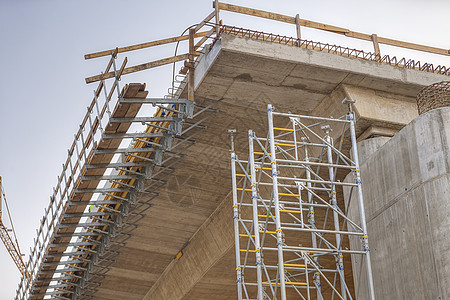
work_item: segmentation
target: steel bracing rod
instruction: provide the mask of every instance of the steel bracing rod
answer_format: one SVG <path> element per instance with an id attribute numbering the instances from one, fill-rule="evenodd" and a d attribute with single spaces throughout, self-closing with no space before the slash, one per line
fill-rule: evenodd
<path id="1" fill-rule="evenodd" d="M 152 145 L 157 147 L 159 148 L 163 148 L 163 145 L 162 145 L 158 143 L 147 140 L 142 139 L 138 138 L 137 138 L 134 140 L 142 142 L 148 145 Z M 134 149 L 136 148 L 131 148 Z"/>
<path id="2" fill-rule="evenodd" d="M 307 167 L 309 170 L 310 174 L 314 175 L 314 177 L 320 181 L 316 181 L 316 183 L 321 183 L 322 187 L 326 188 L 325 183 L 327 183 L 324 179 L 314 172 L 311 168 L 311 163 L 307 165 L 303 163 L 305 161 L 298 161 L 298 159 L 295 161 L 284 159 L 286 160 L 278 159 L 279 162 L 285 162 L 289 164 L 287 165 L 278 164 L 279 167 L 298 168 L 306 169 Z M 293 157 L 282 148 L 278 148 L 282 151 L 279 152 L 285 153 L 293 158 L 295 157 Z M 353 169 L 352 167 L 344 166 L 342 167 L 344 168 L 348 168 Z M 297 150 L 296 150 L 295 150 L 296 156 L 297 154 Z M 315 163 L 318 164 L 322 165 L 322 163 Z M 302 181 L 306 181 L 307 180 L 301 179 Z M 294 138 L 296 134 L 294 132 Z M 296 149 L 299 147 L 295 147 L 295 149 Z M 300 166 L 297 164 L 301 164 Z M 311 178 L 308 179 L 311 180 Z"/>
<path id="3" fill-rule="evenodd" d="M 336 244 L 338 248 L 337 263 L 337 268 L 339 271 L 340 278 L 341 292 L 344 300 L 348 299 L 347 298 L 345 288 L 346 286 L 345 279 L 343 276 L 344 267 L 343 260 L 343 254 L 339 253 L 341 246 L 341 238 L 342 238 L 340 233 L 338 233 L 340 229 L 339 222 L 339 216 L 337 212 L 338 208 L 336 193 L 336 188 L 334 183 L 335 179 L 334 169 L 331 167 L 329 167 L 329 176 L 331 183 L 332 181 L 331 203 L 335 209 L 333 211 L 334 229 L 335 227 L 336 235 L 335 233 Z M 333 144 L 330 134 L 331 130 L 328 126 L 324 128 L 325 134 L 325 140 L 328 146 L 327 149 L 327 157 L 328 163 L 333 164 L 332 150 L 331 148 Z"/>
<path id="4" fill-rule="evenodd" d="M 278 188 L 276 152 L 274 137 L 273 115 L 273 107 L 269 104 L 267 107 L 268 114 L 269 136 L 270 151 L 271 157 L 272 173 L 273 191 L 272 193 L 274 202 L 275 210 L 275 215 L 277 238 L 278 266 L 278 270 L 280 283 L 281 300 L 286 300 L 285 272 L 284 269 L 283 246 L 283 239 L 281 225 L 281 219 Z"/>
<path id="5" fill-rule="evenodd" d="M 343 218 L 349 222 L 355 229 L 355 230 L 359 230 L 363 233 L 363 229 L 350 219 L 344 214 L 341 211 L 338 206 L 337 208 L 332 205 L 331 205 L 321 197 L 315 193 L 312 189 L 310 189 L 306 186 L 305 185 L 305 189 L 309 191 L 314 197 L 318 199 L 334 212 L 335 211 Z"/>
<path id="6" fill-rule="evenodd" d="M 350 165 L 355 163 L 353 161 L 332 145 L 325 139 L 324 139 L 312 130 L 309 128 L 307 126 L 305 129 L 307 130 L 317 138 L 322 141 L 322 142 L 333 150 L 333 152 L 337 153 L 339 156 L 343 158 L 342 161 L 346 164 L 350 163 Z M 295 121 L 300 126 L 301 126 L 305 127 L 305 125 L 301 123 L 297 118 Z"/>
<path id="7" fill-rule="evenodd" d="M 170 108 L 170 107 L 158 104 L 154 104 L 154 106 L 161 108 L 161 109 L 169 111 L 174 113 L 179 114 L 185 115 L 185 112 L 180 111 L 175 109 Z"/>
<path id="8" fill-rule="evenodd" d="M 338 251 L 337 247 L 336 247 L 330 242 L 326 239 L 319 233 L 324 231 L 326 230 L 319 230 L 321 231 L 315 230 L 310 230 L 301 228 L 287 227 L 282 226 L 281 228 L 284 229 L 294 231 L 298 231 L 311 232 L 315 235 L 325 243 L 329 250 L 331 250 L 335 253 L 339 252 Z M 260 230 L 260 233 L 264 233 L 265 234 L 267 233 L 276 238 L 277 237 L 272 234 L 276 233 L 269 230 L 263 229 L 265 230 Z M 271 222 L 261 222 L 260 220 L 259 224 L 264 224 L 264 223 L 273 225 L 277 223 Z M 250 220 L 243 219 L 242 222 L 247 223 L 251 223 L 254 221 Z M 336 233 L 333 231 L 326 232 L 331 234 Z M 293 226 L 293 224 L 289 223 L 286 224 L 289 225 Z M 316 248 L 317 249 L 326 249 L 324 248 Z M 281 223 L 282 225 L 286 223 Z M 346 233 L 348 232 L 344 232 L 342 233 Z M 286 246 L 284 247 L 288 247 L 290 246 Z M 314 249 L 314 248 L 310 248 L 310 249 Z"/>
<path id="9" fill-rule="evenodd" d="M 217 100 L 203 108 L 194 114 L 192 118 L 194 118 L 200 114 L 207 110 L 209 110 L 213 112 L 219 112 L 216 110 L 212 110 L 211 107 L 212 107 L 216 104 L 222 101 L 225 98 L 221 98 Z"/>
<path id="10" fill-rule="evenodd" d="M 286 161 L 296 161 L 295 157 L 289 152 L 291 152 L 296 150 L 298 148 L 293 143 L 291 147 L 290 145 L 290 148 L 285 149 L 280 146 L 283 146 L 276 142 L 276 149 L 278 149 L 277 154 L 282 155 Z"/>
<path id="11" fill-rule="evenodd" d="M 344 219 L 356 230 L 363 232 L 363 229 L 350 219 L 344 214 L 341 211 L 338 206 L 337 208 L 333 206 L 327 202 L 321 197 L 314 192 L 313 189 L 309 189 L 308 186 L 304 186 L 305 189 L 315 197 L 320 200 L 323 204 L 324 205 L 313 204 L 309 204 L 305 203 L 302 205 L 308 206 L 323 207 L 327 207 L 333 211 L 335 211 Z M 287 203 L 284 201 L 279 201 L 279 203 Z M 263 200 L 266 201 L 271 201 L 269 200 Z"/>
<path id="12" fill-rule="evenodd" d="M 257 277 L 258 287 L 257 300 L 263 300 L 262 271 L 261 249 L 260 240 L 258 220 L 258 210 L 257 203 L 258 193 L 256 183 L 256 175 L 254 157 L 254 149 L 253 142 L 254 134 L 252 130 L 248 130 L 249 154 L 250 169 L 251 175 L 250 174 L 252 194 L 253 214 L 253 223 L 255 247 L 255 251 L 257 270 Z"/>
<path id="13" fill-rule="evenodd" d="M 200 120 L 191 125 L 186 129 L 181 132 L 181 135 L 183 135 L 191 130 L 196 127 L 197 127 L 206 120 L 210 118 L 217 113 L 215 112 L 213 112 L 211 113 Z"/>
<path id="14" fill-rule="evenodd" d="M 140 177 L 142 177 L 146 179 L 149 179 L 145 174 L 140 172 L 129 169 L 118 167 L 114 168 L 118 171 L 122 171 L 122 172 L 131 174 L 136 175 Z M 130 176 L 132 175 L 128 175 L 126 176 Z M 143 166 L 145 166 L 144 164 Z"/>
<path id="15" fill-rule="evenodd" d="M 306 138 L 306 133 L 305 135 L 304 130 L 306 127 L 311 128 L 318 126 L 322 124 L 326 123 L 326 121 L 319 121 L 321 122 L 314 123 L 309 125 L 305 127 L 301 127 L 297 128 L 293 127 L 294 131 L 294 132 L 298 132 L 303 134 Z M 291 130 L 286 128 L 273 128 L 276 130 L 287 131 L 287 132 L 276 135 L 275 138 L 276 142 L 280 141 L 278 139 L 283 137 L 289 135 L 289 134 Z M 294 123 L 295 124 L 294 120 L 299 118 L 297 118 L 289 117 L 290 121 Z M 321 147 L 323 147 L 323 145 L 319 144 L 315 144 Z"/>
<path id="16" fill-rule="evenodd" d="M 326 282 L 332 289 L 334 293 L 335 293 L 342 299 L 343 299 L 339 292 L 336 290 L 335 285 L 330 282 L 321 269 L 321 267 L 310 257 L 308 253 L 306 253 L 302 252 L 313 267 L 315 268 L 316 272 L 320 274 Z M 320 295 L 321 299 L 323 299 L 322 295 Z"/>
<path id="17" fill-rule="evenodd" d="M 168 132 L 173 132 L 173 129 L 169 128 L 170 127 L 165 127 L 154 124 L 152 124 L 148 122 L 142 122 L 142 125 L 146 125 L 147 126 L 156 128 L 162 130 L 164 130 Z"/>
<path id="18" fill-rule="evenodd" d="M 128 156 L 133 157 L 138 159 L 142 159 L 140 160 L 145 161 L 156 164 L 156 163 L 155 159 L 153 159 L 137 155 L 130 153 L 129 152 Z M 172 155 L 174 155 L 173 153 Z"/>
<path id="19" fill-rule="evenodd" d="M 341 151 L 342 151 L 342 148 L 345 136 L 345 133 L 347 129 L 347 124 L 344 124 L 343 128 L 342 126 L 342 131 L 340 136 L 339 139 L 339 145 L 338 150 Z M 341 157 L 338 155 L 336 159 L 336 164 L 339 164 L 339 161 Z M 335 172 L 337 172 L 336 168 L 334 171 Z"/>
<path id="20" fill-rule="evenodd" d="M 233 150 L 231 153 L 231 159 L 232 181 L 233 208 L 234 217 L 233 218 L 234 222 L 235 244 L 236 268 L 237 278 L 238 300 L 242 300 L 242 268 L 240 258 L 240 253 L 239 230 L 239 221 L 240 215 L 237 197 L 238 197 L 237 193 L 236 172 L 236 154 Z"/>
<path id="21" fill-rule="evenodd" d="M 373 282 L 371 261 L 370 256 L 370 251 L 368 241 L 368 237 L 366 220 L 364 206 L 361 177 L 360 171 L 358 154 L 356 141 L 355 124 L 354 113 L 350 112 L 347 116 L 347 118 L 350 123 L 350 134 L 352 146 L 352 153 L 354 162 L 356 167 L 355 171 L 357 187 L 357 193 L 359 208 L 360 217 L 362 230 L 365 234 L 362 239 L 362 248 L 365 253 L 366 257 L 366 268 L 367 274 L 368 284 L 369 300 L 375 300 L 375 294 Z"/>

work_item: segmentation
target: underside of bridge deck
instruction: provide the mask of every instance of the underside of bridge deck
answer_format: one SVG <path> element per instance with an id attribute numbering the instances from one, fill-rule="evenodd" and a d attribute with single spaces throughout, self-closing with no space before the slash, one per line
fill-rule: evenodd
<path id="1" fill-rule="evenodd" d="M 259 135 L 264 135 L 267 129 L 266 105 L 270 103 L 274 105 L 278 111 L 300 113 L 328 117 L 339 117 L 347 112 L 347 107 L 340 102 L 345 98 L 357 100 L 353 107 L 358 116 L 357 135 L 361 135 L 371 127 L 384 129 L 393 134 L 416 117 L 415 94 L 426 85 L 443 80 L 444 76 L 328 53 L 223 34 L 220 39 L 201 56 L 195 72 L 195 102 L 203 107 L 223 97 L 224 99 L 214 107 L 220 111 L 203 123 L 208 128 L 195 137 L 195 144 L 185 152 L 186 156 L 176 165 L 176 170 L 147 211 L 118 257 L 105 274 L 95 295 L 95 299 L 232 299 L 236 292 L 235 268 L 233 247 L 234 239 L 230 191 L 231 187 L 229 152 L 230 145 L 226 129 L 237 128 L 237 152 L 244 156 L 247 151 L 247 130 L 251 128 Z M 346 276 L 351 277 L 350 256 L 345 258 Z M 176 255 L 182 250 L 183 256 L 177 260 Z M 333 137 L 338 138 L 339 133 L 335 132 Z M 350 145 L 344 145 L 347 152 Z M 346 174 L 339 174 L 343 179 Z"/>

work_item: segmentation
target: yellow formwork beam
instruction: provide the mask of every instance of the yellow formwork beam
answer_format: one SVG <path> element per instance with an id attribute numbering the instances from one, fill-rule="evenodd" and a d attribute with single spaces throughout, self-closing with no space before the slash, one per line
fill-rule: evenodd
<path id="1" fill-rule="evenodd" d="M 293 129 L 285 128 L 274 127 L 274 130 L 285 131 L 293 132 L 294 130 Z"/>
<path id="2" fill-rule="evenodd" d="M 279 193 L 279 196 L 284 196 L 295 197 L 299 197 L 299 194 L 293 194 L 283 193 Z"/>
<path id="3" fill-rule="evenodd" d="M 276 143 L 278 142 L 274 143 L 275 145 L 282 146 L 294 147 L 297 146 L 293 144 L 281 143 Z"/>

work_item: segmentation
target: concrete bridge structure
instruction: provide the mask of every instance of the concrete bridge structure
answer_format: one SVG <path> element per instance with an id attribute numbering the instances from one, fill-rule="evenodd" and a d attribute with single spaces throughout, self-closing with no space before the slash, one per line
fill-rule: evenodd
<path id="1" fill-rule="evenodd" d="M 406 126 L 418 117 L 416 96 L 425 86 L 450 79 L 447 72 L 430 72 L 356 53 L 344 48 L 324 49 L 304 47 L 265 35 L 259 36 L 248 30 L 223 26 L 214 42 L 204 47 L 192 70 L 196 112 L 206 108 L 201 114 L 191 116 L 182 125 L 181 139 L 170 140 L 172 146 L 182 142 L 189 146 L 179 155 L 175 150 L 163 152 L 163 163 L 152 167 L 144 166 L 147 177 L 138 183 L 141 188 L 129 208 L 130 213 L 125 215 L 102 251 L 98 251 L 96 261 L 91 264 L 80 257 L 78 265 L 86 267 L 69 271 L 81 278 L 85 272 L 89 273 L 82 281 L 74 278 L 65 281 L 80 283 L 71 287 L 74 292 L 61 294 L 49 286 L 58 261 L 74 237 L 77 230 L 58 231 L 51 243 L 54 248 L 46 250 L 36 285 L 29 299 L 52 297 L 76 299 L 237 299 L 230 166 L 230 144 L 227 129 L 237 129 L 236 152 L 247 155 L 247 130 L 251 128 L 260 136 L 267 132 L 267 104 L 273 104 L 278 111 L 325 117 L 339 117 L 347 113 L 348 106 L 341 103 L 343 99 L 355 100 L 351 106 L 357 117 L 356 132 L 359 142 L 364 144 L 375 141 L 374 137 L 392 138 L 383 151 L 395 151 L 394 140 L 405 136 Z M 371 240 L 384 238 L 377 233 L 390 220 L 377 221 L 369 202 L 369 234 L 372 244 L 378 245 L 373 253 L 388 252 L 381 256 L 374 255 L 373 265 L 382 266 L 374 268 L 374 283 L 380 299 L 399 299 L 400 295 L 390 297 L 382 286 L 387 285 L 384 270 L 395 267 L 396 259 L 390 266 L 380 262 L 397 251 L 392 243 L 402 243 L 400 235 L 394 234 L 390 244 Z M 371 193 L 382 176 L 400 178 L 406 173 L 374 172 L 390 153 L 376 152 L 377 159 L 362 155 L 365 162 L 362 172 L 364 192 Z M 138 105 L 130 100 L 111 108 L 112 118 L 135 118 L 140 107 L 149 103 L 143 101 Z M 344 255 L 345 273 L 352 291 L 361 280 L 356 262 L 352 265 L 351 255 Z M 86 217 L 94 217 L 86 211 L 93 202 L 80 197 L 79 201 L 87 201 L 75 215 L 62 217 L 61 224 L 79 222 Z M 122 94 L 125 99 L 147 98 L 144 86 L 130 84 Z M 437 197 L 444 197 L 449 184 L 448 166 L 439 172 L 441 188 L 436 188 Z M 449 292 L 445 285 L 449 277 L 448 272 L 437 285 L 438 294 L 429 293 L 428 300 L 438 295 L 443 299 L 449 299 Z M 128 130 L 123 119 L 119 129 L 113 132 L 106 126 L 102 134 L 127 134 Z M 189 98 L 189 85 L 179 88 L 179 99 Z M 366 194 L 366 201 L 377 202 L 386 195 Z M 187 137 L 183 130 L 194 124 L 195 134 Z M 435 129 L 448 139 L 448 124 L 440 125 L 447 129 Z M 112 156 L 105 159 L 131 163 L 122 157 Z M 178 159 L 173 165 L 164 158 L 171 154 Z M 346 139 L 342 150 L 349 154 L 350 145 Z M 448 156 L 448 140 L 440 146 Z M 338 198 L 339 206 L 345 211 L 344 198 Z M 341 133 L 336 131 L 331 133 L 335 140 L 339 140 Z M 97 180 L 103 180 L 101 172 L 82 176 L 99 176 Z M 399 182 L 399 189 L 408 189 L 409 184 Z M 429 152 L 419 150 L 419 161 Z M 338 173 L 338 179 L 343 181 L 347 174 Z M 114 136 L 118 145 L 125 137 Z M 136 165 L 123 165 L 125 172 Z M 345 239 L 344 247 L 355 246 Z M 141 208 L 133 209 L 138 203 L 146 203 Z M 405 154 L 399 154 L 395 161 L 401 160 Z M 412 260 L 406 267 L 415 268 Z M 432 147 L 427 143 L 418 147 Z M 89 196 L 100 191 L 91 190 Z M 398 142 L 398 147 L 408 147 Z M 399 273 L 409 273 L 408 268 Z M 121 108 L 122 114 L 115 115 Z M 85 244 L 72 244 L 81 247 Z"/>

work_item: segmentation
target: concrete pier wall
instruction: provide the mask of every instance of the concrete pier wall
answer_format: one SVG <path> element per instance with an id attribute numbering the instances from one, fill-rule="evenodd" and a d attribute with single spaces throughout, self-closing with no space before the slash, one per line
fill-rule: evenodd
<path id="1" fill-rule="evenodd" d="M 392 138 L 376 138 L 365 140 L 359 143 L 359 148 L 364 197 L 375 286 L 377 299 L 391 300 L 408 299 L 433 299 L 446 300 L 450 299 L 450 236 L 448 232 L 450 224 L 450 108 L 441 108 L 426 113 L 416 118 Z M 356 294 L 356 299 L 367 299 L 367 280 L 364 267 L 358 257 L 353 257 L 353 266 Z M 348 210 L 351 217 L 358 213 L 356 194 L 354 191 Z M 351 239 L 351 248 L 360 249 L 360 239 Z M 347 204 L 350 189 L 344 191 Z M 349 174 L 345 180 L 350 180 L 353 175 Z"/>

